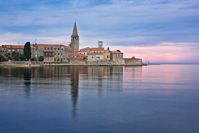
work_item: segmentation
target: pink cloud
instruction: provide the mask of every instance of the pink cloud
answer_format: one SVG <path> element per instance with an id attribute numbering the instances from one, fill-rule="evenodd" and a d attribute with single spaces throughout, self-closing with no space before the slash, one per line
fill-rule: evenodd
<path id="1" fill-rule="evenodd" d="M 198 47 L 194 46 L 196 45 L 192 43 L 177 43 L 179 44 L 173 43 L 163 43 L 161 44 L 156 46 L 140 47 L 136 47 L 132 46 L 130 47 L 126 47 L 120 48 L 124 53 L 124 57 L 129 58 L 133 56 L 137 57 L 138 58 L 142 58 L 146 63 L 146 61 L 155 62 L 199 62 L 199 56 Z M 166 44 L 168 45 L 165 45 Z"/>

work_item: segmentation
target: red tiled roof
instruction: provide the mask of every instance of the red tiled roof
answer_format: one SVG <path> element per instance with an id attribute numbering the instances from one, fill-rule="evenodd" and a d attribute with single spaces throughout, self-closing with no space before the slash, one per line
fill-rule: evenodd
<path id="1" fill-rule="evenodd" d="M 74 56 L 78 55 L 78 53 L 68 53 L 69 55 L 73 55 Z"/>
<path id="2" fill-rule="evenodd" d="M 24 45 L 2 45 L 2 47 L 7 48 L 24 48 Z"/>
<path id="3" fill-rule="evenodd" d="M 91 52 L 91 50 L 80 50 L 77 52 Z"/>
<path id="4" fill-rule="evenodd" d="M 104 48 L 93 48 L 90 50 L 95 51 L 104 51 Z"/>
<path id="5" fill-rule="evenodd" d="M 3 48 L 1 45 L 0 48 Z"/>
<path id="6" fill-rule="evenodd" d="M 2 45 L 2 48 L 10 48 L 17 49 L 18 48 L 19 49 L 23 49 L 24 47 L 24 45 Z M 31 45 L 31 49 L 32 48 L 36 49 L 37 48 Z"/>
<path id="7" fill-rule="evenodd" d="M 37 48 L 31 45 L 31 50 L 32 48 L 37 49 Z"/>
<path id="8" fill-rule="evenodd" d="M 35 44 L 38 46 L 63 46 L 65 45 L 55 44 Z"/>
<path id="9" fill-rule="evenodd" d="M 72 50 L 76 53 L 78 51 L 74 50 Z"/>
<path id="10" fill-rule="evenodd" d="M 72 48 L 68 46 L 63 46 L 69 49 L 73 49 Z"/>
<path id="11" fill-rule="evenodd" d="M 104 55 L 104 53 L 88 53 L 88 55 Z"/>
<path id="12" fill-rule="evenodd" d="M 89 47 L 84 48 L 79 50 L 89 50 L 90 52 L 91 48 Z"/>
<path id="13" fill-rule="evenodd" d="M 74 59 L 83 59 L 83 57 L 77 57 Z"/>
<path id="14" fill-rule="evenodd" d="M 111 51 L 109 52 L 116 53 L 123 53 L 121 52 L 115 51 Z"/>
<path id="15" fill-rule="evenodd" d="M 88 56 L 84 54 L 80 54 L 80 55 L 77 56 L 79 57 L 86 57 Z"/>

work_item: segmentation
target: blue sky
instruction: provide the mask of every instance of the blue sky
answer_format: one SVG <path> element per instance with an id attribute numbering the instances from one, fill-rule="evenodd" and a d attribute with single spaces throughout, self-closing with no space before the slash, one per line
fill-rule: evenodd
<path id="1" fill-rule="evenodd" d="M 33 43 L 36 38 L 38 43 L 46 43 L 63 44 L 68 45 L 70 41 L 70 35 L 71 35 L 74 22 L 76 19 L 80 40 L 80 48 L 89 46 L 92 47 L 97 46 L 97 41 L 101 40 L 104 42 L 104 46 L 113 49 L 120 49 L 125 53 L 125 57 L 131 57 L 131 55 L 142 58 L 146 61 L 149 60 L 157 62 L 199 62 L 199 0 L 99 0 L 33 0 L 0 0 L 0 14 L 1 18 L 0 25 L 0 44 L 24 44 L 27 40 Z"/>

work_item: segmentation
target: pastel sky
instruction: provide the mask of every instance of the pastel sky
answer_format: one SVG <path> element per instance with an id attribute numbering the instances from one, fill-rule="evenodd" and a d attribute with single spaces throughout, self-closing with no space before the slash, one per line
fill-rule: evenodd
<path id="1" fill-rule="evenodd" d="M 96 47 L 99 40 L 103 41 L 105 49 L 108 47 L 112 50 L 120 49 L 124 53 L 124 57 L 130 57 L 134 56 L 143 59 L 144 62 L 195 62 L 199 63 L 199 0 L 0 0 L 0 44 L 24 44 L 28 41 L 34 43 L 36 38 L 36 43 L 64 44 L 69 45 L 74 22 L 76 19 L 78 31 L 80 38 L 80 48 L 89 47 Z"/>

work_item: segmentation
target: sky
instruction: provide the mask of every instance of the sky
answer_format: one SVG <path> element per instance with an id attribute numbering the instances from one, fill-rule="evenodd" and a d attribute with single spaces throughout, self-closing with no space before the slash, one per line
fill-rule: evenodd
<path id="1" fill-rule="evenodd" d="M 124 57 L 129 58 L 133 56 L 137 58 L 142 58 L 144 62 L 176 62 L 199 63 L 199 0 L 0 0 L 0 45 L 7 44 L 24 45 L 27 41 L 47 44 L 61 44 L 68 45 L 70 42 L 70 37 L 72 33 L 74 23 L 76 20 L 78 32 L 80 39 L 80 48 L 89 47 L 97 47 L 98 41 L 103 41 L 104 47 L 113 50 L 120 50 L 124 53 Z"/>

